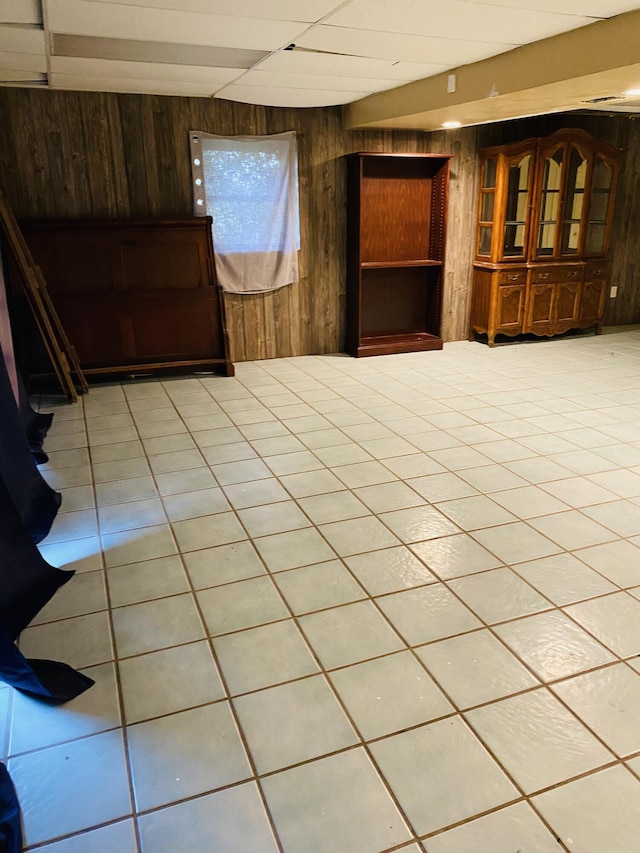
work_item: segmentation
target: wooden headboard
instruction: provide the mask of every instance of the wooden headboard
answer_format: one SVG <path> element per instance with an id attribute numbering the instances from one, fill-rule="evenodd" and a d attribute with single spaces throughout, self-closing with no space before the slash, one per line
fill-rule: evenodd
<path id="1" fill-rule="evenodd" d="M 233 375 L 222 295 L 216 282 L 211 234 L 211 220 L 208 216 L 185 219 L 149 219 L 52 220 L 23 222 L 21 226 L 28 245 L 47 282 L 49 292 L 70 340 L 75 347 L 85 373 L 123 373 L 173 367 L 191 368 L 220 366 L 226 375 Z"/>

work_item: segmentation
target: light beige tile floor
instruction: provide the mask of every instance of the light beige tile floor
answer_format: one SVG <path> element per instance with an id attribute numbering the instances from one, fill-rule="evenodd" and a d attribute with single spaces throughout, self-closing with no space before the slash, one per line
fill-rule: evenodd
<path id="1" fill-rule="evenodd" d="M 64 707 L 48 707 L 0 687 L 0 724 L 6 728 L 3 751 L 22 803 L 27 848 L 45 853 L 413 853 L 551 853 L 638 853 L 640 816 L 640 329 L 606 334 L 488 348 L 478 343 L 447 344 L 443 351 L 356 360 L 339 354 L 237 364 L 235 379 L 206 375 L 96 385 L 77 405 L 42 398 L 41 408 L 55 411 L 45 476 L 63 495 L 62 510 L 41 550 L 51 563 L 78 571 L 21 637 L 27 655 L 63 659 L 95 678 L 95 688 Z"/>

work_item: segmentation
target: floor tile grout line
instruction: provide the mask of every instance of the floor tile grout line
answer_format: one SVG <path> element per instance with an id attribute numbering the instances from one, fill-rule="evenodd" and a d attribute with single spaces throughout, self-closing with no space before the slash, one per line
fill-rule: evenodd
<path id="1" fill-rule="evenodd" d="M 568 676 L 571 677 L 578 675 L 574 673 L 573 676 Z M 456 703 L 452 703 L 454 704 L 454 707 L 456 707 Z M 580 674 L 584 674 L 584 671 L 580 673 Z M 545 684 L 548 684 L 550 682 L 545 682 Z M 565 680 L 564 678 L 562 679 L 557 679 L 560 680 Z M 510 649 L 508 650 L 512 652 L 512 650 Z M 433 677 L 431 674 L 430 672 L 431 677 Z M 436 678 L 436 682 L 437 684 L 437 680 Z M 490 703 L 489 703 L 487 704 L 492 704 Z M 499 639 L 501 639 L 500 637 Z"/>
<path id="2" fill-rule="evenodd" d="M 320 461 L 321 461 L 321 460 L 320 459 Z M 378 461 L 379 461 L 379 460 L 378 459 Z M 286 486 L 285 487 L 286 489 Z"/>
<path id="3" fill-rule="evenodd" d="M 473 534 L 478 532 L 477 529 L 472 531 L 464 531 L 479 545 L 490 553 L 504 565 L 516 571 L 515 566 L 537 561 L 537 560 L 551 558 L 565 554 L 570 554 L 580 559 L 576 552 L 582 550 L 582 547 L 575 549 L 566 549 L 561 546 L 557 546 L 559 550 L 553 553 L 540 557 L 529 557 L 525 559 L 513 561 L 507 564 L 503 559 L 496 554 L 496 552 L 491 550 L 491 546 L 482 542 Z M 581 560 L 586 567 L 590 568 L 606 580 L 614 584 L 616 583 L 598 570 Z M 603 544 L 610 544 L 614 541 L 619 541 L 624 537 L 617 537 L 617 540 L 611 540 L 611 542 Z M 535 533 L 539 533 L 535 528 L 531 528 Z M 496 526 L 489 528 L 481 528 L 484 529 L 495 529 Z M 526 520 L 521 520 L 523 524 L 526 524 Z M 620 587 L 620 591 L 626 588 Z M 510 522 L 507 524 L 514 524 L 514 522 Z M 549 540 L 552 544 L 556 544 Z"/>
<path id="4" fill-rule="evenodd" d="M 566 845 L 558 835 L 551 825 L 535 805 L 531 801 L 529 797 L 525 797 L 520 800 L 515 802 L 508 802 L 504 804 L 455 823 L 427 834 L 420 836 L 419 840 L 423 843 L 438 838 L 446 833 L 469 824 L 476 820 L 492 815 L 497 814 L 523 802 L 527 805 L 550 833 L 553 839 L 558 845 L 558 849 L 567 853 L 571 853 L 571 848 Z"/>
<path id="5" fill-rule="evenodd" d="M 535 791 L 522 797 L 520 801 L 527 803 L 550 831 L 558 843 L 562 845 L 562 849 L 569 851 L 571 848 L 566 846 L 532 800 L 536 797 L 556 790 L 573 783 L 595 776 L 604 771 L 617 767 L 622 767 L 633 776 L 638 776 L 626 764 L 626 759 L 618 759 L 586 771 Z M 428 840 L 452 829 L 472 822 L 481 815 L 475 815 L 426 835 L 420 836 L 420 840 Z M 515 803 L 507 803 L 482 813 L 482 816 L 500 811 L 513 805 Z"/>
<path id="6" fill-rule="evenodd" d="M 383 786 L 415 840 L 417 836 L 409 819 L 399 800 L 378 767 L 363 738 L 359 728 L 330 678 L 318 654 L 315 650 L 298 618 L 279 588 L 267 563 L 263 560 L 266 569 L 295 625 L 318 668 L 318 672 L 359 739 L 359 743 L 350 748 L 356 749 L 363 748 L 371 764 L 374 768 Z M 361 585 L 358 578 L 354 576 L 338 555 L 337 558 L 346 569 L 352 574 L 353 578 L 367 596 L 367 592 Z M 316 757 L 315 761 L 319 759 L 326 756 Z M 281 769 L 273 772 L 283 772 Z M 332 546 L 327 542 L 332 551 Z"/>
<path id="7" fill-rule="evenodd" d="M 530 693 L 536 690 L 544 690 L 561 702 L 582 727 L 589 731 L 604 747 L 606 750 L 615 755 L 612 750 L 608 745 L 587 723 L 579 717 L 577 713 L 564 702 L 560 698 L 555 692 L 551 692 L 547 682 L 542 680 L 532 668 L 530 664 L 521 657 L 515 650 L 511 649 L 501 636 L 492 630 L 492 625 L 487 623 L 478 616 L 479 621 L 481 621 L 483 628 L 488 630 L 501 644 L 510 654 L 514 655 L 525 668 L 529 670 L 536 679 L 541 682 L 539 686 L 521 693 Z M 466 718 L 464 715 L 472 709 L 467 709 L 464 711 L 458 709 L 458 714 L 462 717 L 478 739 L 507 776 L 516 786 L 521 791 L 520 787 L 515 780 L 493 753 L 489 746 Z M 414 647 L 410 647 L 419 662 L 443 693 L 454 708 L 458 708 L 457 704 L 448 693 L 437 677 L 420 658 L 415 655 Z M 459 597 L 454 590 L 448 590 L 467 608 L 464 600 Z M 504 700 L 506 698 L 513 698 L 509 696 L 491 702 L 487 702 L 486 705 L 491 705 Z M 398 632 L 403 640 L 409 644 L 400 632 Z M 574 676 L 583 673 L 573 673 Z M 520 621 L 516 617 L 513 621 Z M 445 582 L 445 588 L 449 588 Z M 433 643 L 438 642 L 438 640 L 434 640 Z"/>
<path id="8" fill-rule="evenodd" d="M 122 693 L 120 690 L 119 697 L 121 706 L 122 734 L 125 750 L 126 761 L 130 787 L 130 794 L 136 838 L 136 842 L 139 853 L 143 851 L 142 837 L 138 819 L 139 812 L 135 792 L 133 757 L 129 745 L 127 732 L 129 725 L 126 718 Z M 191 592 L 192 603 L 196 610 L 205 639 L 207 635 L 207 628 L 185 564 L 171 524 L 168 519 L 164 505 L 161 500 L 163 511 L 170 534 L 176 548 L 176 552 L 179 556 L 185 576 Z M 117 650 L 115 646 L 117 640 L 111 618 L 111 608 L 110 610 L 110 620 L 116 660 L 116 671 L 119 672 Z M 153 469 L 150 464 L 144 443 L 141 443 L 157 492 L 158 486 Z M 209 641 L 210 652 L 218 670 L 218 675 L 222 680 L 222 674 L 215 654 Z M 238 728 L 238 722 L 234 715 L 230 703 L 227 699 L 227 704 L 233 716 L 236 728 Z M 226 696 L 228 696 L 226 684 L 222 681 Z M 108 589 L 109 583 L 108 575 L 105 579 Z M 247 752 L 247 758 L 251 763 L 251 758 Z M 137 423 L 135 428 L 139 435 Z M 252 770 L 256 769 L 250 763 Z M 206 460 L 202 456 L 204 465 Z M 130 403 L 127 398 L 127 406 Z M 99 538 L 102 542 L 102 534 Z M 106 574 L 106 562 L 104 560 Z M 244 748 L 246 753 L 246 744 Z"/>
<path id="9" fill-rule="evenodd" d="M 60 835 L 25 847 L 25 853 L 35 853 L 50 845 L 80 838 L 96 830 L 119 825 L 131 820 L 133 824 L 133 815 L 126 815 L 109 821 L 100 822 L 85 829 L 70 833 L 65 833 Z"/>
<path id="10" fill-rule="evenodd" d="M 99 522 L 99 514 L 96 508 L 96 515 L 98 522 L 98 540 L 100 544 L 103 577 L 108 613 L 108 618 L 115 676 L 120 720 L 120 729 L 129 789 L 129 801 L 132 812 L 132 820 L 137 853 L 143 853 L 142 837 L 136 814 L 135 784 L 132 757 L 130 751 L 125 712 L 123 687 L 117 653 L 115 627 L 111 603 L 111 592 L 104 550 L 104 544 Z M 91 465 L 94 498 L 97 502 L 97 497 L 93 475 L 93 466 Z"/>
<path id="11" fill-rule="evenodd" d="M 442 642 L 467 636 L 484 631 L 488 631 L 496 637 L 511 655 L 515 656 L 525 668 L 529 669 L 536 678 L 541 679 L 525 660 L 520 658 L 517 652 L 507 645 L 500 635 L 495 633 L 494 629 L 506 625 L 515 624 L 534 617 L 547 615 L 555 612 L 564 613 L 562 607 L 554 606 L 543 610 L 535 611 L 495 622 L 485 623 L 481 621 L 480 625 L 430 640 L 416 643 L 407 647 L 413 649 L 424 649 Z M 392 597 L 396 595 L 421 589 L 428 589 L 439 584 L 431 583 L 374 596 L 367 595 L 360 598 L 294 614 L 294 619 L 301 618 L 340 609 L 344 609 L 354 604 L 372 602 L 379 599 Z M 637 658 L 638 654 L 633 653 L 627 656 L 622 656 L 605 646 L 608 652 L 614 655 L 615 660 L 591 666 L 571 673 L 541 681 L 542 685 L 552 685 L 594 671 L 607 668 L 618 663 L 630 664 L 631 660 Z M 201 639 L 192 639 L 154 649 L 122 655 L 117 654 L 112 658 L 89 665 L 95 666 L 114 661 L 124 661 L 173 648 L 179 648 L 195 644 L 202 641 Z M 289 621 L 290 617 L 283 617 L 278 619 L 253 624 L 212 635 L 208 634 L 215 640 L 239 635 L 245 632 Z M 184 597 L 186 593 L 182 591 L 158 598 L 119 605 L 111 609 L 118 610 L 143 604 L 151 604 L 155 602 L 173 598 Z M 196 588 L 196 593 L 209 589 L 213 589 L 240 584 L 247 580 L 255 580 L 265 577 L 263 573 L 258 575 L 233 581 L 214 587 Z M 37 627 L 54 624 L 83 616 L 106 611 L 100 610 L 80 614 L 76 616 L 66 616 L 50 622 L 38 623 Z M 604 642 L 599 639 L 580 624 L 576 622 L 578 628 L 602 646 Z M 366 662 L 380 659 L 394 653 L 390 652 L 363 659 L 357 663 Z M 614 592 L 591 598 L 577 603 L 581 604 L 618 594 Z M 343 664 L 331 668 L 326 672 L 332 672 L 347 668 L 353 664 Z M 275 574 L 282 575 L 297 571 L 296 567 Z M 485 570 L 476 574 L 487 574 L 490 570 Z M 409 641 L 402 639 L 405 644 Z M 530 692 L 526 690 L 517 692 Z M 464 577 L 472 577 L 472 574 Z"/>
<path id="12" fill-rule="evenodd" d="M 120 710 L 121 720 L 121 728 L 129 785 L 129 792 L 136 842 L 138 853 L 142 853 L 143 845 L 141 831 L 138 820 L 138 811 L 135 787 L 133 756 L 129 745 L 128 732 L 129 725 L 126 717 L 122 687 L 119 670 L 119 658 L 117 650 L 117 640 L 112 615 L 112 609 L 109 605 L 109 621 L 112 640 Z M 145 446 L 140 437 L 138 426 L 133 417 L 133 411 L 129 404 L 129 400 L 121 383 L 119 383 L 128 408 L 134 422 L 134 428 L 138 436 L 157 492 L 157 483 L 154 472 L 150 465 Z M 110 583 L 108 573 L 107 561 L 103 559 L 104 580 L 109 604 L 110 601 Z M 176 552 L 180 554 L 180 550 L 177 545 L 172 526 L 169 524 L 164 506 L 161 502 L 165 520 L 176 548 Z M 192 590 L 192 600 L 197 609 L 197 600 Z M 183 570 L 187 579 L 186 567 L 180 556 Z M 99 538 L 103 547 L 103 534 L 99 531 Z M 198 614 L 204 630 L 204 625 L 201 613 Z"/>
<path id="13" fill-rule="evenodd" d="M 119 725 L 108 729 L 107 731 L 116 731 L 120 733 L 128 784 L 130 814 L 122 817 L 131 817 L 133 821 L 136 848 L 137 853 L 141 853 L 141 843 L 138 829 L 134 814 L 134 795 L 132 771 L 129 755 L 126 732 L 124 725 L 124 710 L 122 688 L 117 660 L 115 656 L 115 637 L 110 605 L 109 590 L 106 574 L 106 568 L 101 546 L 100 560 L 103 586 L 105 597 L 109 636 L 112 658 L 110 662 L 114 670 L 119 718 Z M 96 498 L 95 483 L 93 475 L 91 449 L 87 444 L 87 450 L 91 475 L 91 485 L 95 503 Z M 85 435 L 88 433 L 86 409 L 83 404 L 83 412 Z M 69 742 L 75 742 L 86 738 L 76 738 Z M 98 540 L 102 546 L 100 534 L 98 530 Z M 97 509 L 95 511 L 97 521 Z M 98 733 L 103 734 L 104 730 Z M 89 737 L 97 733 L 92 733 Z"/>
<path id="14" fill-rule="evenodd" d="M 388 795 L 407 826 L 411 829 L 413 840 L 417 837 L 414 829 L 398 798 L 392 790 L 385 777 L 380 771 L 369 750 L 355 721 L 329 677 L 319 655 L 315 650 L 297 616 L 293 611 L 285 597 L 274 580 L 271 572 L 265 560 L 259 555 L 272 582 L 291 619 L 301 636 L 318 669 L 318 673 L 323 679 L 340 708 L 359 739 L 359 743 L 350 748 L 354 749 L 363 748 L 369 760 L 376 771 Z M 241 733 L 247 754 L 251 756 L 250 748 L 232 699 L 229 699 L 230 705 L 233 705 L 236 725 Z M 273 829 L 279 839 L 275 820 L 271 815 L 266 795 L 262 790 L 263 786 L 259 785 L 265 807 L 273 823 Z M 257 769 L 251 758 L 252 769 L 255 773 Z M 214 638 L 210 642 L 214 654 Z M 316 761 L 326 756 L 316 756 Z M 228 692 L 228 686 L 225 681 L 225 687 Z M 282 768 L 276 772 L 284 772 Z"/>
<path id="15" fill-rule="evenodd" d="M 408 826 L 412 831 L 415 839 L 418 835 L 413 824 L 379 764 L 365 741 L 359 728 L 341 697 L 316 653 L 302 626 L 292 614 L 299 630 L 305 639 L 324 675 L 325 679 L 329 684 L 335 697 L 350 723 L 359 737 L 369 759 L 383 783 L 386 790 Z M 411 645 L 372 598 L 369 599 L 377 611 L 405 646 L 419 665 L 436 684 L 454 710 L 458 708 L 447 692 L 416 654 Z M 524 793 L 495 757 L 482 740 L 478 739 L 479 743 L 484 747 L 505 774 L 507 778 L 511 780 L 518 791 L 524 796 Z M 468 722 L 458 710 L 456 714 L 446 715 L 445 718 L 459 716 L 469 729 Z M 358 578 L 352 573 L 350 567 L 341 561 L 357 582 L 359 582 Z M 475 731 L 471 730 L 476 738 Z M 393 737 L 395 733 L 388 737 Z"/>
<path id="16" fill-rule="evenodd" d="M 578 722 L 581 726 L 582 725 L 590 731 L 592 735 L 594 735 L 603 746 L 609 751 L 609 747 L 608 746 L 595 732 L 590 729 L 585 722 L 578 717 L 578 716 L 572 709 L 565 705 L 567 709 Z M 496 636 L 507 649 L 510 653 L 514 654 L 513 650 L 508 647 L 502 640 L 503 639 L 494 633 L 496 632 L 490 632 L 495 636 Z M 446 581 L 445 582 L 445 587 L 451 592 L 455 595 L 455 590 L 451 590 Z M 466 608 L 468 606 L 465 601 L 458 596 L 456 596 L 461 602 Z M 549 601 L 551 605 L 551 609 L 556 609 L 556 607 L 547 597 L 547 601 Z M 393 623 L 389 622 L 389 623 L 394 630 L 397 631 L 397 630 L 393 624 Z M 436 684 L 442 689 L 442 685 L 440 685 L 436 678 L 435 680 Z M 488 750 L 488 744 L 487 746 L 481 738 L 480 740 Z M 433 679 L 433 676 L 425 666 L 425 670 L 426 668 L 428 673 Z M 384 617 L 385 616 L 387 615 L 382 612 L 379 607 L 378 609 L 380 613 L 381 612 Z M 546 689 L 548 693 L 549 692 L 549 688 L 544 685 L 544 689 Z M 526 663 L 520 659 L 522 663 L 525 663 L 526 667 L 530 669 Z M 532 670 L 532 673 L 537 679 L 537 675 Z M 529 584 L 528 585 L 537 592 L 533 586 Z M 490 626 L 485 623 L 485 627 L 490 628 Z M 555 693 L 550 695 L 555 695 L 557 700 L 558 699 L 557 695 Z M 404 637 L 400 634 L 401 639 L 405 640 L 404 639 Z M 453 703 L 453 707 L 457 707 L 455 703 Z M 353 578 L 357 581 L 359 579 L 355 578 Z M 347 565 L 347 569 L 349 570 L 349 568 Z M 516 657 L 520 657 L 517 655 L 516 653 Z M 450 697 L 446 697 L 450 700 Z M 442 691 L 444 692 L 446 696 L 446 692 Z M 563 705 L 566 703 L 562 703 Z M 356 727 L 356 731 L 358 730 Z M 493 756 L 494 758 L 495 760 L 495 756 Z M 518 575 L 515 576 L 519 577 Z M 546 599 L 546 596 L 542 596 L 545 597 Z M 377 513 L 376 516 L 377 518 Z M 480 620 L 483 621 L 485 620 Z"/>
<path id="17" fill-rule="evenodd" d="M 235 707 L 232 701 L 227 680 L 222 667 L 201 606 L 187 567 L 182 555 L 182 551 L 171 527 L 172 534 L 183 568 L 191 595 L 192 602 L 197 614 L 210 653 L 224 692 L 224 702 L 231 716 L 246 759 L 257 788 L 261 802 L 275 842 L 280 853 L 284 853 L 284 849 L 280 840 L 276 825 L 263 790 L 258 780 L 255 762 Z M 123 725 L 127 723 L 123 720 Z"/>
<path id="18" fill-rule="evenodd" d="M 466 532 L 469 534 L 473 532 L 471 531 L 463 531 Z M 249 537 L 249 541 L 253 541 L 251 537 Z M 465 602 L 463 599 L 463 605 L 464 603 L 466 607 L 467 606 Z M 373 514 L 375 518 L 376 516 L 377 518 L 376 514 Z M 357 582 L 357 577 L 356 580 Z M 315 525 L 314 526 L 315 528 Z"/>

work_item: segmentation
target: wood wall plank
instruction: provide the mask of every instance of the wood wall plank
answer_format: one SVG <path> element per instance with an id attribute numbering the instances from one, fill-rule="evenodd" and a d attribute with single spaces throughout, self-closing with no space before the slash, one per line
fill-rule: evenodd
<path id="1" fill-rule="evenodd" d="M 452 131 L 433 133 L 430 140 L 430 150 L 439 153 L 450 153 L 454 155 L 450 163 L 450 184 L 448 206 L 442 327 L 443 341 L 461 340 L 466 339 L 469 326 L 470 296 L 471 292 L 469 274 L 474 258 L 475 212 L 477 208 L 477 128 L 465 128 Z"/>
<path id="2" fill-rule="evenodd" d="M 50 196 L 56 216 L 63 216 L 64 212 L 74 208 L 77 195 L 75 176 L 67 121 L 58 121 L 59 115 L 55 99 L 38 99 L 38 106 L 41 111 L 40 121 L 49 155 L 49 172 L 52 185 L 58 187 L 58 192 Z"/>
<path id="3" fill-rule="evenodd" d="M 344 155 L 356 151 L 382 151 L 452 153 L 442 338 L 447 341 L 467 338 L 477 180 L 477 148 L 550 133 L 562 126 L 580 126 L 627 149 L 617 200 L 612 257 L 612 281 L 620 286 L 616 300 L 607 299 L 605 321 L 618 324 L 640 322 L 640 242 L 635 238 L 640 217 L 640 197 L 635 176 L 640 173 L 640 123 L 623 117 L 558 115 L 429 134 L 418 131 L 344 131 L 339 108 L 297 109 L 271 108 L 212 99 L 0 88 L 0 180 L 18 218 L 190 216 L 193 209 L 188 138 L 189 129 L 225 135 L 251 135 L 295 130 L 298 138 L 301 224 L 300 282 L 275 292 L 248 297 L 224 295 L 234 361 L 343 351 L 346 335 L 346 173 Z"/>
<path id="4" fill-rule="evenodd" d="M 97 97 L 92 98 L 84 107 L 81 113 L 84 133 L 88 181 L 91 202 L 92 216 L 101 217 L 112 217 L 117 209 L 115 185 L 113 178 L 113 165 L 111 155 L 112 141 L 109 134 L 110 129 L 106 104 L 112 96 L 108 94 L 97 93 Z"/>
<path id="5" fill-rule="evenodd" d="M 47 134 L 42 125 L 42 116 L 38 90 L 22 90 L 25 95 L 25 109 L 20 111 L 18 125 L 16 129 L 16 149 L 21 167 L 18 180 L 22 181 L 25 191 L 25 202 L 29 208 L 38 211 L 37 215 L 44 217 L 56 217 L 53 188 L 54 184 L 50 166 Z"/>
<path id="6" fill-rule="evenodd" d="M 97 216 L 93 209 L 91 196 L 87 152 L 88 147 L 84 132 L 82 104 L 85 102 L 80 93 L 51 93 L 55 96 L 54 105 L 55 111 L 52 117 L 52 122 L 58 121 L 60 127 L 67 127 L 68 148 L 64 150 L 62 156 L 71 156 L 72 185 L 73 191 L 69 199 L 69 212 L 61 215 L 72 218 L 93 217 Z M 31 217 L 36 216 L 31 209 L 21 212 L 22 217 Z M 56 192 L 57 188 L 52 187 L 51 191 Z M 117 140 L 117 144 L 121 144 L 121 140 Z"/>
<path id="7" fill-rule="evenodd" d="M 116 97 L 110 96 L 106 102 L 108 138 L 110 142 L 110 165 L 113 174 L 114 204 L 118 218 L 130 218 L 131 212 L 124 149 L 122 142 L 123 133 L 119 103 Z"/>
<path id="8" fill-rule="evenodd" d="M 640 243 L 638 239 L 640 196 L 638 182 L 640 174 L 640 120 L 625 121 L 618 138 L 611 140 L 617 145 L 626 149 L 626 154 L 621 161 L 612 229 L 611 266 L 610 284 L 618 287 L 616 298 L 610 298 L 610 292 L 606 294 L 604 321 L 605 325 L 617 325 L 640 322 Z"/>

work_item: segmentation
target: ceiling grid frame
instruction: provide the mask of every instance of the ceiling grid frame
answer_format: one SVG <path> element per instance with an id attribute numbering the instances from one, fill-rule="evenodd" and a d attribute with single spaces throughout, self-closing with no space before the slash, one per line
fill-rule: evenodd
<path id="1" fill-rule="evenodd" d="M 394 0 L 291 0 L 0 0 L 0 85 L 93 91 L 116 91 L 218 98 L 268 106 L 299 107 L 343 106 L 346 127 L 408 127 L 430 131 L 453 119 L 468 125 L 548 112 L 603 107 L 582 102 L 590 98 L 613 97 L 606 109 L 632 113 L 640 110 L 638 96 L 624 95 L 627 89 L 640 89 L 640 50 L 632 61 L 618 41 L 619 34 L 640 43 L 640 1 L 619 0 L 565 0 L 560 12 L 555 0 Z M 562 51 L 585 59 L 559 74 L 556 62 L 548 62 L 550 44 Z M 450 74 L 456 74 L 456 93 L 448 93 L 442 86 Z M 522 81 L 515 85 L 505 70 L 510 62 L 518 70 Z M 526 61 L 543 63 L 542 73 L 527 73 Z"/>

